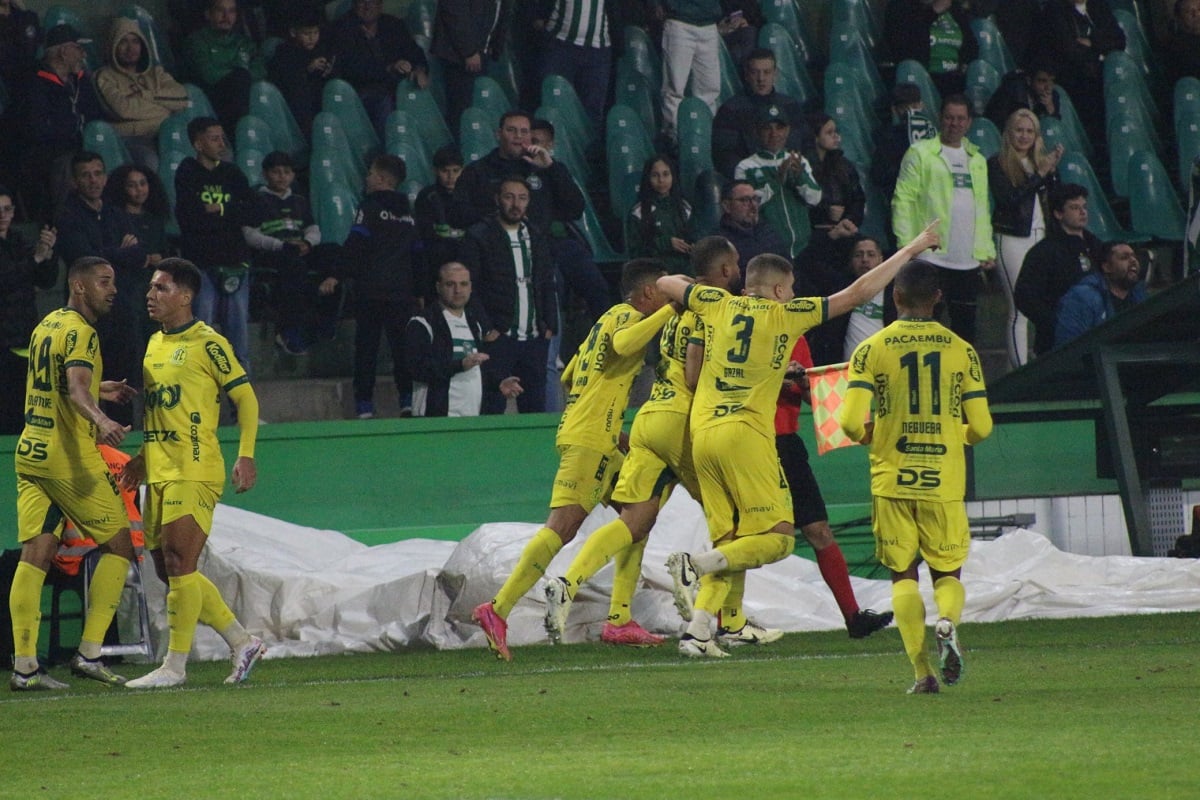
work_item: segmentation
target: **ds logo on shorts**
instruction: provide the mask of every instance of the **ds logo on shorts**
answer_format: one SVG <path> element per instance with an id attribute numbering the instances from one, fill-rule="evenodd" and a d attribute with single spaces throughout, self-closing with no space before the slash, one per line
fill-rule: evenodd
<path id="1" fill-rule="evenodd" d="M 940 470 L 932 469 L 917 470 L 910 468 L 900 468 L 897 473 L 897 486 L 912 487 L 923 489 L 933 489 L 940 486 Z"/>

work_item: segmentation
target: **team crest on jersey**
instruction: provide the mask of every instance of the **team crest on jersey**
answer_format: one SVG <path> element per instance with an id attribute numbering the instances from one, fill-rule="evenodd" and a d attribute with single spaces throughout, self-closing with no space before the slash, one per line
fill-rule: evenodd
<path id="1" fill-rule="evenodd" d="M 187 350 L 183 347 L 179 347 L 174 352 L 168 361 L 173 365 L 180 366 L 186 363 L 187 357 Z"/>
<path id="2" fill-rule="evenodd" d="M 871 346 L 866 344 L 857 349 L 853 355 L 852 371 L 855 373 L 863 373 L 866 369 L 866 365 Z"/>
<path id="3" fill-rule="evenodd" d="M 74 330 L 69 330 L 65 338 L 65 342 L 66 352 L 69 354 L 73 352 L 77 344 L 77 332 Z"/>
<path id="4" fill-rule="evenodd" d="M 232 365 L 230 359 L 219 344 L 213 340 L 205 344 L 205 350 L 210 359 L 222 375 L 229 375 L 232 371 Z"/>
<path id="5" fill-rule="evenodd" d="M 538 191 L 544 186 L 539 176 L 532 174 L 526 178 L 526 183 L 528 184 L 531 191 Z"/>

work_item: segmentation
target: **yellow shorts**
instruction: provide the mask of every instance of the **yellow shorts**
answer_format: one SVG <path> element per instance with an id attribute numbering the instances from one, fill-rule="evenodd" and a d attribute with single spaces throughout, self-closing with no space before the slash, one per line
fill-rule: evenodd
<path id="1" fill-rule="evenodd" d="M 637 503 L 661 496 L 676 482 L 681 483 L 694 498 L 699 500 L 699 486 L 692 459 L 688 414 L 663 411 L 637 414 L 630 435 L 630 449 L 622 464 L 612 500 L 622 503 Z"/>
<path id="2" fill-rule="evenodd" d="M 146 548 L 153 550 L 161 547 L 161 533 L 163 526 L 190 514 L 206 536 L 211 532 L 214 510 L 223 490 L 223 483 L 194 481 L 168 481 L 147 485 L 143 511 Z"/>
<path id="3" fill-rule="evenodd" d="M 589 512 L 597 505 L 608 501 L 623 458 L 619 451 L 604 453 L 577 445 L 561 445 L 559 449 L 560 463 L 554 480 L 550 505 L 551 509 L 574 505 L 579 505 Z"/>
<path id="4" fill-rule="evenodd" d="M 693 436 L 693 453 L 706 518 L 712 540 L 717 540 L 732 531 L 738 536 L 759 534 L 769 531 L 781 522 L 792 524 L 794 516 L 788 484 L 779 463 L 774 436 L 766 437 L 743 423 L 729 423 L 700 430 Z"/>
<path id="5" fill-rule="evenodd" d="M 102 464 L 96 473 L 64 479 L 18 474 L 17 490 L 18 541 L 24 543 L 44 533 L 51 533 L 61 538 L 63 517 L 73 521 L 79 531 L 99 544 L 104 544 L 130 525 L 121 495 L 113 477 Z"/>
<path id="6" fill-rule="evenodd" d="M 881 564 L 894 572 L 903 572 L 916 562 L 918 553 L 931 569 L 943 572 L 951 572 L 961 567 L 967 558 L 970 545 L 969 524 L 964 503 L 960 501 L 946 503 L 881 497 L 874 497 L 873 502 L 873 530 L 876 541 L 876 555 Z"/>

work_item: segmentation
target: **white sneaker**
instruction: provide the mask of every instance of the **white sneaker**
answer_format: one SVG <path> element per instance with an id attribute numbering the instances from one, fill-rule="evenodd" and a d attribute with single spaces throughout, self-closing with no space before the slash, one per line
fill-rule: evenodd
<path id="1" fill-rule="evenodd" d="M 183 685 L 186 680 L 186 674 L 173 671 L 164 664 L 146 675 L 136 679 L 127 681 L 124 685 L 128 688 L 138 689 L 147 688 L 168 688 Z"/>
<path id="2" fill-rule="evenodd" d="M 255 665 L 267 653 L 267 648 L 260 637 L 251 636 L 248 643 L 234 651 L 231 657 L 233 668 L 229 676 L 225 679 L 224 683 L 233 684 L 244 682 L 249 676 Z"/>
<path id="3" fill-rule="evenodd" d="M 729 653 L 721 649 L 714 640 L 705 640 L 697 639 L 686 633 L 680 640 L 678 647 L 680 653 L 691 658 L 728 658 Z"/>
<path id="4" fill-rule="evenodd" d="M 717 639 L 719 643 L 728 647 L 747 645 L 759 645 L 766 644 L 779 640 L 783 635 L 783 631 L 775 629 L 767 629 L 751 621 L 747 620 L 746 624 L 739 631 L 729 631 L 724 628 L 718 628 Z"/>
<path id="5" fill-rule="evenodd" d="M 572 602 L 567 593 L 567 586 L 564 578 L 547 578 L 544 583 L 543 589 L 546 603 L 544 626 L 548 636 L 554 644 L 560 644 Z"/>
<path id="6" fill-rule="evenodd" d="M 684 621 L 690 621 L 698 588 L 699 577 L 692 565 L 689 554 L 685 552 L 677 552 L 669 555 L 666 564 L 667 571 L 671 577 L 674 602 L 678 612 Z"/>

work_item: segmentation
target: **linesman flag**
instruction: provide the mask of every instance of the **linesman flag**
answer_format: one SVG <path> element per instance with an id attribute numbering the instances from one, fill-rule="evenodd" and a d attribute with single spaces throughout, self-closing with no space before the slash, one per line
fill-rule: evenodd
<path id="1" fill-rule="evenodd" d="M 858 444 L 845 435 L 837 420 L 837 414 L 848 387 L 848 362 L 816 367 L 806 370 L 810 391 L 810 401 L 812 407 L 818 455 L 822 455 L 834 449 Z"/>

